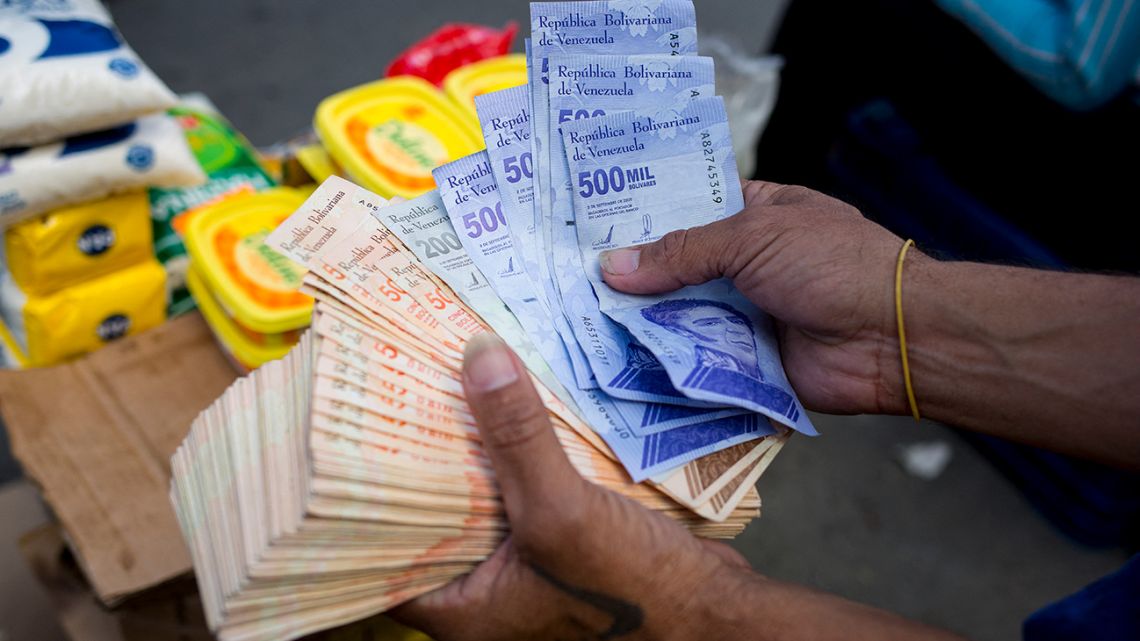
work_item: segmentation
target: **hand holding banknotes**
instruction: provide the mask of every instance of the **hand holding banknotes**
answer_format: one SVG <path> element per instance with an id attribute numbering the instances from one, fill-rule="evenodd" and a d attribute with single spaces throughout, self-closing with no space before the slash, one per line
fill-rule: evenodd
<path id="1" fill-rule="evenodd" d="M 493 463 L 511 527 L 511 536 L 472 573 L 392 611 L 393 615 L 443 641 L 462 639 L 692 639 L 782 638 L 788 624 L 799 620 L 800 632 L 825 636 L 841 634 L 857 621 L 880 639 L 900 638 L 949 639 L 957 637 L 834 597 L 763 578 L 752 572 L 743 557 L 726 545 L 693 536 L 675 523 L 621 496 L 585 481 L 574 470 L 554 435 L 547 413 L 520 360 L 498 339 L 486 334 L 471 341 L 465 353 L 463 380 L 466 397 L 483 435 L 484 447 Z"/>
<path id="2" fill-rule="evenodd" d="M 500 484 L 513 535 L 470 575 L 401 607 L 394 613 L 440 639 L 622 638 L 627 639 L 957 639 L 953 635 L 830 595 L 761 577 L 731 548 L 695 537 L 643 507 L 580 479 L 559 450 L 539 401 L 516 358 L 500 343 L 479 339 L 468 349 L 464 366 L 465 390 Z M 916 252 L 910 270 L 916 336 L 925 344 L 918 351 L 918 373 L 933 382 L 920 387 L 935 414 L 975 429 L 1133 467 L 1140 461 L 1140 440 L 1129 426 L 1137 412 L 1134 384 L 1104 385 L 1105 376 L 1135 381 L 1136 336 L 1129 332 L 1139 298 L 1137 279 L 935 261 Z M 725 276 L 779 322 L 782 353 L 790 379 L 809 406 L 835 412 L 907 412 L 899 372 L 892 299 L 893 268 L 902 241 L 844 203 L 805 188 L 750 181 L 744 188 L 746 209 L 726 220 L 672 234 L 639 249 L 614 251 L 603 257 L 606 283 L 629 293 L 656 293 Z M 1018 365 L 1024 352 L 1005 346 L 1004 389 L 986 378 L 998 369 L 984 363 L 995 338 L 976 334 L 983 326 L 996 333 L 1021 332 L 1035 338 L 1036 371 Z M 1043 394 L 1029 387 L 1042 373 L 1067 386 L 1080 377 L 1102 389 L 1097 421 L 1082 425 L 1074 419 L 1093 410 L 1076 395 Z M 1067 329 L 1043 336 L 1044 308 Z M 935 375 L 939 367 L 959 377 L 955 388 Z M 1102 313 L 1091 322 L 1084 306 L 1092 304 Z M 1073 428 L 1097 435 L 1095 439 L 1073 437 Z M 937 304 L 922 292 L 941 287 Z M 1096 366 L 1081 366 L 1081 358 L 1094 354 Z M 714 332 L 693 318 L 693 331 Z"/>
<path id="3" fill-rule="evenodd" d="M 737 215 L 706 226 L 673 232 L 652 244 L 609 252 L 602 261 L 604 279 L 617 290 L 638 294 L 657 294 L 727 276 L 746 297 L 777 319 L 784 365 L 790 381 L 806 405 L 816 410 L 835 413 L 903 413 L 907 402 L 895 383 L 899 360 L 893 308 L 891 302 L 894 259 L 903 240 L 863 217 L 855 207 L 806 188 L 753 181 L 744 186 L 745 209 Z"/>
<path id="4" fill-rule="evenodd" d="M 1140 434 L 1134 426 L 1140 403 L 1137 387 L 1140 339 L 1134 324 L 1140 309 L 1140 279 L 1118 276 L 1054 272 L 1005 266 L 935 260 L 913 249 L 903 263 L 903 299 L 910 365 L 919 406 L 925 416 L 961 427 L 1123 467 L 1140 467 Z M 894 295 L 895 266 L 903 240 L 866 218 L 855 207 L 806 188 L 754 181 L 744 184 L 745 210 L 724 220 L 672 233 L 651 244 L 609 252 L 602 259 L 604 281 L 617 290 L 637 294 L 655 294 L 724 277 L 776 321 L 784 367 L 796 392 L 810 409 L 834 413 L 910 413 L 902 372 Z"/>
<path id="5" fill-rule="evenodd" d="M 393 615 L 443 641 L 466 639 L 785 639 L 792 623 L 804 638 L 837 638 L 858 623 L 875 639 L 956 639 L 955 636 L 803 587 L 772 581 L 750 571 L 747 561 L 727 545 L 692 536 L 674 522 L 579 477 L 555 439 L 547 414 L 518 357 L 499 340 L 485 335 L 470 342 L 464 358 L 464 389 L 503 494 L 511 534 L 492 556 L 470 574 L 392 611 Z"/>
<path id="6" fill-rule="evenodd" d="M 470 342 L 465 354 L 463 380 L 466 397 L 483 436 L 484 447 L 493 463 L 511 527 L 511 536 L 471 574 L 399 608 L 393 613 L 442 641 L 452 639 L 609 638 L 636 632 L 659 638 L 702 622 L 711 603 L 693 598 L 692 588 L 711 579 L 719 582 L 748 568 L 746 560 L 725 544 L 692 536 L 671 519 L 654 514 L 628 499 L 585 481 L 573 468 L 551 428 L 547 412 L 517 356 L 497 338 L 485 333 Z"/>

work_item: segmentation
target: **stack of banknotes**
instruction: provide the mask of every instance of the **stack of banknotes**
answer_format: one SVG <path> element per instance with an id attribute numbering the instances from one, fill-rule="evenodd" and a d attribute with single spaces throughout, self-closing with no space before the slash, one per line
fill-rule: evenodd
<path id="1" fill-rule="evenodd" d="M 690 0 L 532 3 L 528 85 L 483 95 L 476 102 L 487 149 L 434 169 L 437 189 L 410 201 L 388 201 L 342 178 L 329 178 L 265 243 L 308 269 L 303 290 L 316 299 L 312 328 L 290 354 L 240 380 L 198 418 L 173 460 L 172 499 L 190 548 L 210 625 L 226 641 L 293 638 L 383 611 L 467 572 L 490 554 L 509 529 L 460 381 L 463 345 L 479 332 L 494 331 L 516 351 L 530 370 L 563 447 L 582 476 L 677 520 L 698 535 L 728 539 L 759 514 L 758 480 L 792 432 L 815 433 L 784 375 L 770 320 L 723 280 L 651 297 L 620 294 L 601 281 L 600 252 L 650 242 L 669 232 L 729 217 L 744 207 L 724 105 L 715 93 L 712 60 L 697 55 L 695 10 Z"/>

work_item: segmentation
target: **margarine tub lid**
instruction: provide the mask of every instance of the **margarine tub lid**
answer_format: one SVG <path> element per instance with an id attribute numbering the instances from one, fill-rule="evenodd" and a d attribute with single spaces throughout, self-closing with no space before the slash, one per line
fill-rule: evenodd
<path id="1" fill-rule="evenodd" d="M 459 67 L 452 71 L 444 78 L 443 85 L 444 91 L 473 118 L 477 118 L 474 102 L 476 96 L 521 85 L 527 83 L 526 60 L 524 54 L 510 54 L 483 60 Z"/>
<path id="2" fill-rule="evenodd" d="M 233 359 L 246 370 L 252 370 L 267 362 L 284 357 L 292 347 L 288 344 L 278 345 L 263 345 L 251 339 L 234 320 L 229 317 L 204 282 L 202 276 L 192 266 L 187 272 L 187 286 L 197 303 L 200 311 L 218 340 Z"/>
<path id="3" fill-rule="evenodd" d="M 332 158 L 365 187 L 385 197 L 399 196 L 413 198 L 435 187 L 431 172 L 439 165 L 483 149 L 481 134 L 466 115 L 431 84 L 417 77 L 401 76 L 363 85 L 331 96 L 322 101 L 316 112 L 315 129 Z"/>
<path id="4" fill-rule="evenodd" d="M 280 187 L 261 192 L 241 193 L 205 206 L 194 214 L 187 228 L 186 242 L 192 261 L 205 284 L 229 314 L 243 326 L 260 333 L 280 333 L 303 327 L 310 322 L 312 299 L 298 292 L 305 269 L 266 245 L 263 241 L 271 231 L 303 204 L 306 196 L 301 191 Z"/>

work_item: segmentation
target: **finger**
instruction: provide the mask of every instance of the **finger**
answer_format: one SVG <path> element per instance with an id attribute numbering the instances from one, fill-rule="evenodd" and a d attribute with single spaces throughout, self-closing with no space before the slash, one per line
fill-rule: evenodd
<path id="1" fill-rule="evenodd" d="M 742 182 L 742 189 L 746 206 L 785 204 L 804 198 L 811 192 L 799 187 L 758 180 L 750 180 Z"/>
<path id="2" fill-rule="evenodd" d="M 685 286 L 704 283 L 727 275 L 737 257 L 732 249 L 738 245 L 740 223 L 738 215 L 700 227 L 671 232 L 655 242 L 645 245 L 608 251 L 601 255 L 602 274 L 606 283 L 620 291 L 637 294 L 652 294 L 673 291 Z"/>
<path id="3" fill-rule="evenodd" d="M 546 410 L 522 363 L 504 343 L 491 333 L 482 333 L 468 342 L 464 356 L 463 377 L 466 397 L 483 439 L 483 444 L 494 468 L 512 528 L 518 531 L 530 521 L 534 512 L 563 509 L 577 505 L 583 481 L 571 465 L 555 435 Z"/>
<path id="4" fill-rule="evenodd" d="M 508 537 L 493 553 L 469 574 L 460 577 L 440 588 L 419 596 L 392 609 L 387 613 L 399 622 L 427 633 L 434 638 L 447 638 L 453 636 L 450 632 L 469 626 L 472 621 L 486 614 L 487 604 L 484 598 L 491 593 L 495 579 L 501 575 L 510 555 Z"/>
<path id="5" fill-rule="evenodd" d="M 726 276 L 731 277 L 749 258 L 747 250 L 756 246 L 748 242 L 750 232 L 755 232 L 755 212 L 747 212 L 751 208 L 793 203 L 807 197 L 811 192 L 802 188 L 764 181 L 741 181 L 746 210 L 733 216 L 704 226 L 671 232 L 651 244 L 602 252 L 601 258 L 602 275 L 606 283 L 620 291 L 637 294 L 652 294 L 672 291 L 688 285 L 695 285 Z"/>

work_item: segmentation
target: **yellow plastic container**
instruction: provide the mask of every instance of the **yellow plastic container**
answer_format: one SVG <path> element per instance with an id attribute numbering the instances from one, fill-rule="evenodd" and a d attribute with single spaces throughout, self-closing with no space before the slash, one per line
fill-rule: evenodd
<path id="1" fill-rule="evenodd" d="M 5 240 L 8 268 L 20 289 L 29 296 L 43 296 L 92 279 L 147 261 L 153 257 L 152 232 L 149 201 L 145 192 L 137 192 L 58 210 L 39 218 L 20 223 L 7 230 Z"/>
<path id="2" fill-rule="evenodd" d="M 243 327 L 227 314 L 192 265 L 187 272 L 187 286 L 199 309 L 220 344 L 240 371 L 248 372 L 267 362 L 284 357 L 299 337 L 302 330 L 295 330 L 281 334 L 260 334 Z"/>
<path id="3" fill-rule="evenodd" d="M 408 75 L 366 84 L 328 97 L 318 105 L 314 125 L 322 143 L 332 157 L 355 181 L 385 197 L 400 196 L 411 199 L 435 187 L 430 171 L 442 164 L 483 149 L 481 134 L 468 117 L 441 92 L 425 80 Z"/>
<path id="4" fill-rule="evenodd" d="M 43 296 L 25 296 L 10 283 L 4 284 L 4 315 L 12 336 L 8 337 L 22 353 L 23 365 L 34 367 L 51 365 L 96 350 L 112 340 L 141 332 L 159 325 L 165 320 L 166 297 L 164 268 L 155 260 L 151 259 L 138 265 Z"/>
<path id="5" fill-rule="evenodd" d="M 476 96 L 521 85 L 527 84 L 526 59 L 524 54 L 509 54 L 472 63 L 455 69 L 444 78 L 443 88 L 447 96 L 453 100 L 477 125 L 478 121 L 474 100 Z"/>
<path id="6" fill-rule="evenodd" d="M 339 175 L 339 171 L 332 158 L 320 144 L 313 144 L 297 149 L 296 156 L 299 163 L 312 180 L 310 182 L 318 184 L 322 183 L 328 178 L 334 175 Z"/>
<path id="7" fill-rule="evenodd" d="M 206 206 L 195 212 L 187 227 L 186 244 L 191 257 L 191 264 L 201 278 L 201 282 L 228 316 L 245 328 L 259 334 L 281 334 L 308 326 L 311 317 L 312 299 L 298 292 L 305 269 L 264 244 L 265 237 L 305 202 L 304 192 L 280 187 L 261 192 L 239 193 Z"/>

